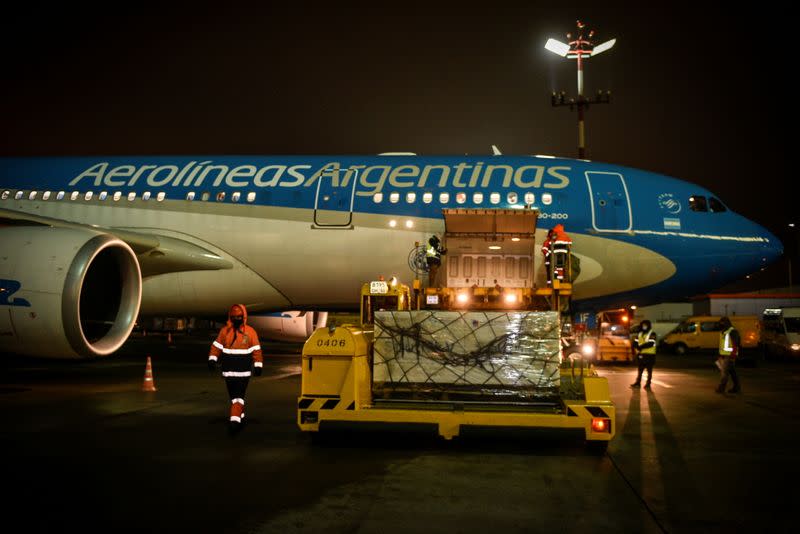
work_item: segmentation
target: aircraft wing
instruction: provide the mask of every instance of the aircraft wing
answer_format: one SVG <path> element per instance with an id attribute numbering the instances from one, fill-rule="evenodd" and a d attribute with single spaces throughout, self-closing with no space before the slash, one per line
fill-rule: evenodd
<path id="1" fill-rule="evenodd" d="M 0 226 L 47 226 L 57 228 L 81 229 L 114 236 L 126 243 L 136 253 L 143 278 L 160 274 L 187 271 L 233 269 L 232 262 L 198 245 L 182 239 L 152 233 L 69 222 L 64 220 L 18 212 L 0 208 Z"/>

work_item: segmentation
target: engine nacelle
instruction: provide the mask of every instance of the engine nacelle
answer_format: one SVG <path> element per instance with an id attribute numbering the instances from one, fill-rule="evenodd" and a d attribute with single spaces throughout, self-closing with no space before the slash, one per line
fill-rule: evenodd
<path id="1" fill-rule="evenodd" d="M 136 255 L 126 243 L 111 235 L 84 229 L 21 226 L 1 228 L 0 233 L 0 350 L 37 357 L 56 358 L 80 358 L 106 356 L 120 348 L 132 331 L 139 311 L 142 288 L 141 273 Z"/>
<path id="2" fill-rule="evenodd" d="M 284 311 L 284 312 L 264 314 L 248 314 L 248 324 L 253 327 L 261 338 L 282 341 L 305 342 L 317 328 L 325 327 L 327 323 L 328 312 L 296 311 Z"/>

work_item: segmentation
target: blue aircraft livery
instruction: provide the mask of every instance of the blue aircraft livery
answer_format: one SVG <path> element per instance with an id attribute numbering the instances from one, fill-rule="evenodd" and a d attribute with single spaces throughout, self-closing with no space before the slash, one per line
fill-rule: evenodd
<path id="1" fill-rule="evenodd" d="M 145 314 L 213 314 L 237 301 L 257 311 L 352 309 L 362 283 L 382 274 L 410 282 L 409 253 L 431 235 L 445 233 L 443 208 L 537 210 L 536 243 L 542 243 L 547 230 L 561 223 L 573 241 L 573 252 L 580 261 L 580 274 L 574 284 L 573 304 L 576 311 L 673 301 L 709 291 L 763 268 L 782 254 L 782 244 L 763 227 L 731 211 L 715 193 L 690 182 L 637 169 L 596 162 L 540 156 L 417 156 L 413 155 L 323 156 L 131 156 L 0 158 L 0 244 L 6 257 L 0 264 L 0 278 L 21 283 L 15 298 L 30 302 L 38 317 L 56 315 L 52 329 L 64 322 L 67 298 L 87 300 L 104 287 L 140 277 L 127 291 L 140 296 L 141 304 L 127 311 Z M 512 243 L 507 242 L 493 255 L 507 267 L 501 277 L 515 281 L 522 262 Z M 112 278 L 79 269 L 98 262 L 119 263 Z M 533 285 L 542 284 L 542 254 L 535 254 Z M 472 283 L 481 275 L 463 270 L 452 283 Z M 70 344 L 86 350 L 73 326 Z M 52 300 L 46 312 L 36 306 L 46 296 Z M 29 265 L 51 265 L 58 275 Z M 89 287 L 71 288 L 76 277 Z M 97 313 L 110 315 L 116 304 Z M 8 295 L 0 306 L 11 307 Z"/>

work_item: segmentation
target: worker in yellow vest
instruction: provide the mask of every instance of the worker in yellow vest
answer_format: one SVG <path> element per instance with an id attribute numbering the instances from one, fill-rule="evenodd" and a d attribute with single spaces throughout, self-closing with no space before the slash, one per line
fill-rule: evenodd
<path id="1" fill-rule="evenodd" d="M 717 365 L 720 370 L 721 376 L 721 380 L 715 391 L 718 393 L 724 393 L 729 377 L 733 380 L 733 386 L 727 393 L 741 393 L 740 383 L 735 367 L 735 361 L 740 351 L 741 342 L 739 333 L 732 325 L 729 317 L 722 317 L 719 322 L 720 327 L 719 348 L 719 355 L 717 361 Z"/>
<path id="2" fill-rule="evenodd" d="M 647 380 L 644 386 L 645 389 L 651 389 L 652 374 L 655 361 L 656 351 L 656 335 L 649 320 L 645 319 L 640 324 L 640 331 L 632 343 L 637 356 L 638 368 L 637 380 L 630 386 L 636 388 L 640 387 L 643 371 L 647 369 Z"/>

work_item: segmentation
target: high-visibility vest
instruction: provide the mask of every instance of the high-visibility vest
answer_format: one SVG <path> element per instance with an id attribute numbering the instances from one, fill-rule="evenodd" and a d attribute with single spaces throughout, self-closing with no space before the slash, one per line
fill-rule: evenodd
<path id="1" fill-rule="evenodd" d="M 647 333 L 643 332 L 639 332 L 637 339 L 638 344 L 640 347 L 644 344 L 651 340 L 651 335 L 655 335 L 653 330 L 649 330 Z M 643 349 L 640 349 L 640 353 L 645 354 L 656 354 L 656 348 L 655 343 L 652 347 L 648 347 Z"/>
<path id="2" fill-rule="evenodd" d="M 735 328 L 732 326 L 720 334 L 719 345 L 719 354 L 723 356 L 730 356 L 734 351 L 734 347 L 731 341 L 731 333 Z"/>
<path id="3" fill-rule="evenodd" d="M 427 258 L 428 257 L 439 257 L 439 253 L 437 249 L 438 248 L 432 247 L 434 246 L 429 246 L 426 251 Z"/>

